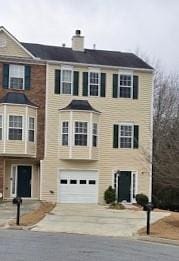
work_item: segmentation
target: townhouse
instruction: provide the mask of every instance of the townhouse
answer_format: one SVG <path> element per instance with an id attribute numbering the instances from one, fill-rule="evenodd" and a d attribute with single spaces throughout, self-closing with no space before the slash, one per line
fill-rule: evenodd
<path id="1" fill-rule="evenodd" d="M 1 167 L 0 169 L 4 199 L 18 194 L 24 197 L 38 198 L 61 203 L 103 203 L 104 192 L 110 184 L 116 189 L 116 196 L 118 201 L 135 202 L 135 194 L 144 193 L 151 198 L 151 186 L 152 168 L 151 164 L 152 150 L 152 91 L 153 69 L 134 54 L 84 48 L 84 38 L 78 29 L 72 39 L 72 48 L 26 43 L 20 43 L 3 28 L 1 28 L 0 41 L 0 54 L 2 58 L 2 65 L 1 74 L 4 80 L 0 80 L 1 107 L 0 111 L 2 119 L 0 123 L 2 130 L 0 149 Z M 16 60 L 25 69 L 13 69 Z M 6 77 L 11 83 L 7 89 L 3 88 Z M 22 186 L 26 191 L 28 187 L 24 184 L 29 184 L 29 193 L 22 194 Z M 11 79 L 14 71 L 24 77 L 14 76 L 15 80 Z M 31 177 L 27 179 L 29 166 L 31 166 Z M 7 64 L 9 72 L 5 78 Z M 18 84 L 22 87 L 20 91 L 16 88 Z"/>

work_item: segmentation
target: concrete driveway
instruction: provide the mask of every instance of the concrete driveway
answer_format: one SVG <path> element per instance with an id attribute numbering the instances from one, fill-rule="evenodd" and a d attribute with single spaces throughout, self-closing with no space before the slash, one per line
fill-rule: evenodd
<path id="1" fill-rule="evenodd" d="M 16 212 L 17 208 L 15 204 L 14 206 L 11 201 L 7 202 L 4 202 L 0 203 L 0 227 L 4 227 L 8 226 L 9 219 L 10 220 L 16 218 Z M 40 201 L 30 200 L 23 200 L 23 202 L 21 206 L 21 215 L 22 215 L 31 211 L 34 209 L 38 208 L 40 205 Z"/>
<path id="2" fill-rule="evenodd" d="M 115 210 L 109 209 L 105 206 L 98 205 L 66 204 L 58 204 L 50 214 L 49 214 L 32 229 L 34 231 L 59 232 L 74 233 L 94 235 L 107 236 L 122 236 L 129 237 L 135 235 L 138 230 L 146 225 L 146 214 L 144 211 L 128 210 Z M 170 214 L 166 212 L 152 212 L 152 223 Z"/>

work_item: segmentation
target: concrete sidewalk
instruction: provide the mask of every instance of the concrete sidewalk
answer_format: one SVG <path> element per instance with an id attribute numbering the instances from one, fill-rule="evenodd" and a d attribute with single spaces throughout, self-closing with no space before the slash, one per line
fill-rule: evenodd
<path id="1" fill-rule="evenodd" d="M 15 204 L 14 206 L 11 201 L 7 202 L 4 202 L 0 203 L 0 227 L 6 227 L 8 224 L 9 220 L 17 218 L 16 217 L 16 212 L 17 208 Z M 23 202 L 21 206 L 21 215 L 22 215 L 31 211 L 34 209 L 38 208 L 40 205 L 40 201 L 34 200 L 23 200 Z"/>
<path id="2" fill-rule="evenodd" d="M 136 234 L 138 230 L 146 225 L 146 214 L 144 211 L 128 210 L 112 210 L 105 206 L 96 205 L 68 204 L 58 204 L 52 212 L 50 213 L 31 230 L 35 231 L 58 232 L 74 233 L 94 235 L 107 236 L 121 236 L 128 237 L 132 236 Z M 151 218 L 153 223 L 160 219 L 170 214 L 166 212 L 152 212 Z"/>

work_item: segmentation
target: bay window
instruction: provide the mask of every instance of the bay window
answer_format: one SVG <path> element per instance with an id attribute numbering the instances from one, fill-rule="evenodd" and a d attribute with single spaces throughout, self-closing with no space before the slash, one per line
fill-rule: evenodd
<path id="1" fill-rule="evenodd" d="M 29 117 L 29 122 L 28 137 L 28 141 L 33 142 L 34 142 L 34 138 L 35 134 L 34 136 L 35 125 L 35 121 L 33 117 Z"/>
<path id="2" fill-rule="evenodd" d="M 11 140 L 22 140 L 23 126 L 23 118 L 22 116 L 18 116 L 10 115 L 9 118 L 9 122 L 8 139 Z"/>
<path id="3" fill-rule="evenodd" d="M 76 145 L 83 146 L 87 146 L 87 142 L 88 134 L 87 136 L 88 130 L 88 123 L 86 122 L 75 122 L 75 133 L 74 138 L 75 140 L 74 144 Z"/>
<path id="4" fill-rule="evenodd" d="M 0 140 L 2 140 L 2 127 L 3 129 L 2 122 L 2 115 L 0 115 Z"/>
<path id="5" fill-rule="evenodd" d="M 62 145 L 65 146 L 65 145 L 68 146 L 68 123 L 69 122 L 66 121 L 62 122 Z"/>
<path id="6" fill-rule="evenodd" d="M 93 141 L 93 147 L 96 147 L 97 145 L 97 124 L 95 123 L 93 123 L 93 137 L 92 135 Z"/>

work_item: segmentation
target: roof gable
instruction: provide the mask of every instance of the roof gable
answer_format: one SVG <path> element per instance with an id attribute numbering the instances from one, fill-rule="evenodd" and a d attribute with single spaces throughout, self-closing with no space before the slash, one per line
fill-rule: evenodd
<path id="1" fill-rule="evenodd" d="M 0 30 L 0 56 L 14 57 L 29 58 L 35 58 L 31 52 L 24 47 L 18 40 L 3 27 L 1 25 Z"/>

